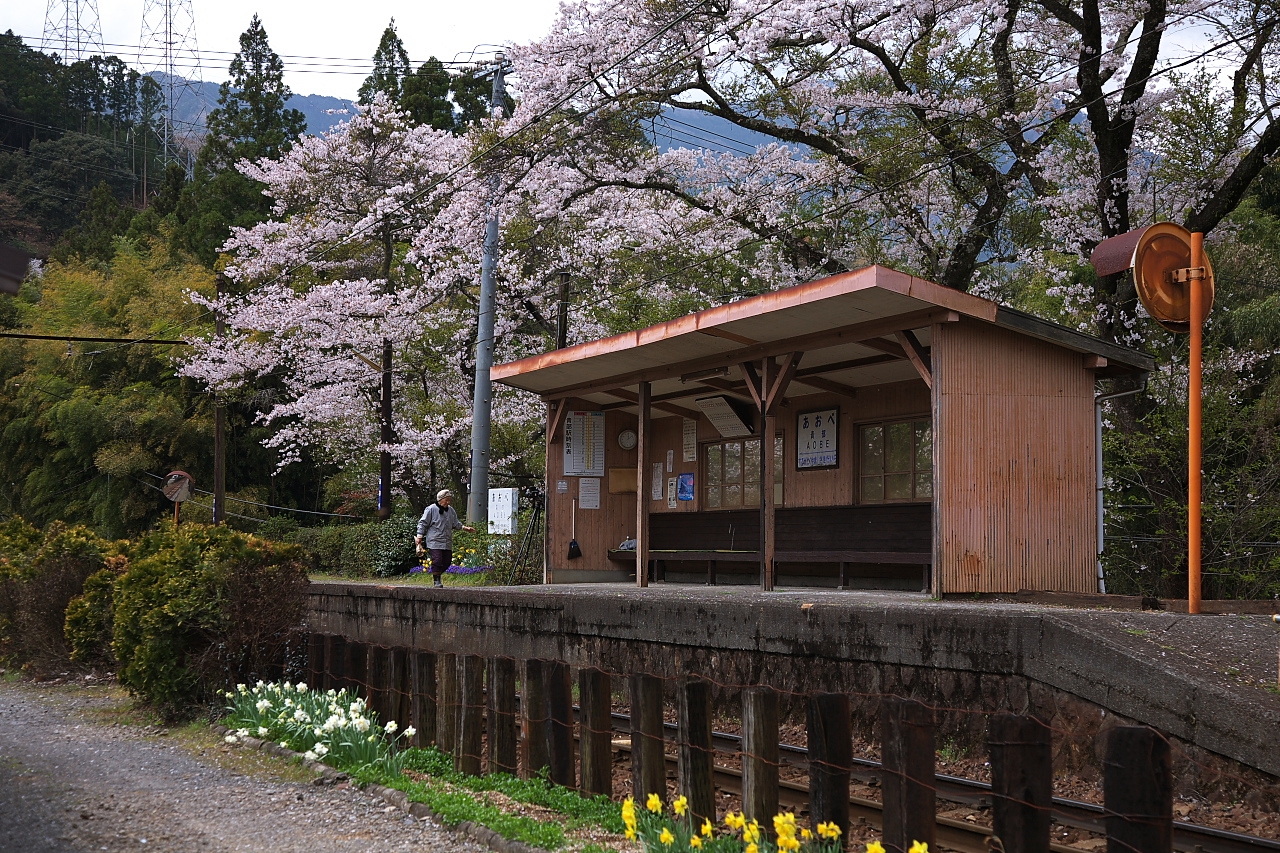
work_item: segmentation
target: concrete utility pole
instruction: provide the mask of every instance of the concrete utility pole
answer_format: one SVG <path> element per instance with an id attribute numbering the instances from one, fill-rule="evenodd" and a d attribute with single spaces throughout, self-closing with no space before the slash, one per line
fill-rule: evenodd
<path id="1" fill-rule="evenodd" d="M 488 481 L 490 453 L 492 390 L 491 376 L 494 348 L 495 302 L 495 269 L 499 235 L 499 222 L 497 205 L 500 182 L 497 175 L 490 177 L 491 207 L 484 240 L 479 307 L 473 404 L 470 486 L 467 509 L 467 520 L 481 530 L 487 530 Z M 506 95 L 504 77 L 505 55 L 499 52 L 492 86 L 492 106 L 495 116 L 501 117 Z"/>

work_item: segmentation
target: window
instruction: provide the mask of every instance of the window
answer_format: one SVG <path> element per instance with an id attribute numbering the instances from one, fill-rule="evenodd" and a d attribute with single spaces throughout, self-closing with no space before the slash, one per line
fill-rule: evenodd
<path id="1" fill-rule="evenodd" d="M 760 439 L 735 439 L 703 446 L 702 457 L 704 461 L 702 483 L 703 509 L 725 509 L 756 508 L 760 506 Z M 783 493 L 783 437 L 779 434 L 775 437 L 774 458 L 774 505 L 781 505 Z"/>
<path id="2" fill-rule="evenodd" d="M 860 430 L 860 482 L 859 495 L 861 503 L 923 501 L 932 499 L 932 446 L 931 423 L 925 419 L 862 426 Z"/>

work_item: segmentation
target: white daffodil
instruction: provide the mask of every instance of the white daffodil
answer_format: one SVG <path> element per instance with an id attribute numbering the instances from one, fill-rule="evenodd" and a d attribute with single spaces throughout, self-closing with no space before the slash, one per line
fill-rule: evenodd
<path id="1" fill-rule="evenodd" d="M 295 687 L 296 692 L 303 694 L 308 693 L 308 687 L 305 683 L 299 682 Z"/>
<path id="2" fill-rule="evenodd" d="M 313 761 L 318 759 L 317 753 L 311 750 L 307 750 L 304 754 L 305 759 Z"/>
<path id="3" fill-rule="evenodd" d="M 317 744 L 314 748 L 314 750 L 318 756 L 322 757 L 328 753 L 329 749 L 326 745 L 322 744 Z"/>
<path id="4" fill-rule="evenodd" d="M 259 726 L 257 732 L 259 737 L 266 737 L 269 733 L 269 729 L 263 726 Z"/>
<path id="5" fill-rule="evenodd" d="M 238 743 L 238 738 L 233 734 L 228 734 L 224 739 L 224 741 L 230 744 Z"/>
<path id="6" fill-rule="evenodd" d="M 259 713 L 263 713 L 272 707 L 272 703 L 266 699 L 261 699 L 256 703 L 256 707 Z"/>
<path id="7" fill-rule="evenodd" d="M 310 717 L 305 711 L 299 708 L 293 714 L 294 719 L 299 722 L 306 723 L 310 723 Z"/>
<path id="8" fill-rule="evenodd" d="M 412 726 L 408 726 L 404 731 L 404 735 L 409 738 L 416 736 L 417 730 Z"/>
<path id="9" fill-rule="evenodd" d="M 351 724 L 356 730 L 362 733 L 367 732 L 370 727 L 370 723 L 368 719 L 362 716 L 357 716 L 352 719 Z"/>
<path id="10" fill-rule="evenodd" d="M 294 688 L 290 682 L 286 681 L 281 685 L 281 689 L 285 692 L 290 692 Z"/>
<path id="11" fill-rule="evenodd" d="M 248 737 L 250 733 L 247 728 L 242 728 L 236 731 L 237 737 L 243 738 Z"/>
<path id="12" fill-rule="evenodd" d="M 398 729 L 398 725 L 395 720 L 389 720 L 384 727 L 387 734 L 393 734 Z"/>

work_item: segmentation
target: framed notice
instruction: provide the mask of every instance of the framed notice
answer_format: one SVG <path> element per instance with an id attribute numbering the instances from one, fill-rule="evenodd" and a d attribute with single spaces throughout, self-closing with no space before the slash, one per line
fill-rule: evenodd
<path id="1" fill-rule="evenodd" d="M 605 473 L 605 413 L 592 411 L 570 411 L 565 419 L 564 432 L 564 476 L 603 477 Z"/>
<path id="2" fill-rule="evenodd" d="M 693 462 L 697 460 L 697 419 L 683 418 L 682 447 L 682 462 Z M 669 463 L 667 471 L 672 470 Z"/>
<path id="3" fill-rule="evenodd" d="M 601 478 L 584 477 L 579 482 L 578 508 L 584 510 L 600 510 Z"/>
<path id="4" fill-rule="evenodd" d="M 796 466 L 798 470 L 839 467 L 838 408 L 821 410 L 797 414 L 796 449 Z"/>

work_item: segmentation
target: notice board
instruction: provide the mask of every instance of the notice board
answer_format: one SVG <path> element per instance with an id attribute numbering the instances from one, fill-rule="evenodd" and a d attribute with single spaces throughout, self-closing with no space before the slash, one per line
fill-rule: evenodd
<path id="1" fill-rule="evenodd" d="M 570 411 L 565 419 L 564 432 L 564 476 L 605 477 L 605 413 L 593 411 Z"/>

